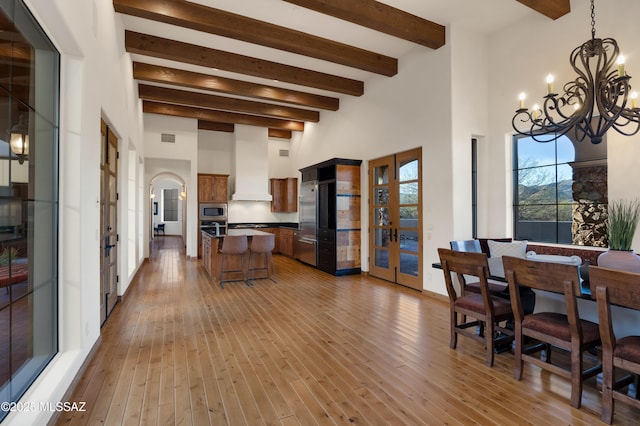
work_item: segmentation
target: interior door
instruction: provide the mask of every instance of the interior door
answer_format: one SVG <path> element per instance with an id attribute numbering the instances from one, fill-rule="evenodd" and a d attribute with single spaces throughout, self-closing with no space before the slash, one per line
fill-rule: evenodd
<path id="1" fill-rule="evenodd" d="M 371 275 L 417 289 L 422 290 L 422 232 L 421 197 L 421 148 L 412 150 L 369 161 L 369 192 L 370 196 L 369 209 L 369 254 Z"/>
<path id="2" fill-rule="evenodd" d="M 101 285 L 100 298 L 100 306 L 101 324 L 105 322 L 117 302 L 117 285 L 118 281 L 117 266 L 118 245 L 117 222 L 117 203 L 118 199 L 117 186 L 118 140 L 114 133 L 110 130 L 103 120 L 101 126 L 102 139 L 101 148 L 101 189 L 100 204 L 101 208 L 100 229 L 100 281 Z"/>

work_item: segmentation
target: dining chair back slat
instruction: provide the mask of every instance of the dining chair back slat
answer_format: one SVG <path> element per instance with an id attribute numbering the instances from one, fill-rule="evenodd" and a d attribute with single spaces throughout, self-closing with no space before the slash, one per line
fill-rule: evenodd
<path id="1" fill-rule="evenodd" d="M 590 266 L 589 270 L 591 293 L 597 302 L 599 323 L 602 340 L 602 362 L 603 366 L 602 383 L 602 406 L 601 419 L 605 422 L 611 424 L 613 419 L 614 409 L 614 401 L 619 400 L 640 409 L 640 400 L 629 396 L 629 391 L 625 392 L 630 381 L 627 375 L 621 380 L 616 380 L 616 368 L 636 375 L 640 375 L 640 336 L 626 336 L 619 339 L 615 336 L 611 305 L 613 304 L 631 309 L 640 310 L 640 274 L 630 272 Z"/>
<path id="2" fill-rule="evenodd" d="M 458 333 L 486 344 L 486 364 L 492 367 L 494 360 L 494 348 L 497 343 L 510 343 L 513 339 L 513 333 L 500 324 L 513 318 L 510 305 L 507 299 L 495 296 L 490 293 L 487 280 L 489 275 L 486 253 L 460 252 L 439 247 L 438 251 L 442 266 L 450 302 L 450 348 L 455 349 L 457 345 L 457 339 Z M 480 293 L 465 292 L 465 275 L 476 277 L 479 287 Z M 458 291 L 453 284 L 452 274 L 456 275 L 461 285 Z M 467 316 L 474 319 L 467 321 Z"/>
<path id="3" fill-rule="evenodd" d="M 567 378 L 571 379 L 571 404 L 578 409 L 581 404 L 582 384 L 585 379 L 599 373 L 602 369 L 599 363 L 585 370 L 583 354 L 586 350 L 593 349 L 600 344 L 600 335 L 598 325 L 580 318 L 578 307 L 577 298 L 580 293 L 580 281 L 577 267 L 573 265 L 537 261 L 507 256 L 503 256 L 503 264 L 508 284 L 515 321 L 514 328 L 515 333 L 514 376 L 517 380 L 521 380 L 524 361 L 532 363 L 543 369 Z M 522 287 L 564 295 L 566 313 L 554 312 L 546 312 L 524 313 L 520 297 Z M 551 362 L 551 352 L 553 346 L 570 352 L 571 364 L 569 370 Z"/>

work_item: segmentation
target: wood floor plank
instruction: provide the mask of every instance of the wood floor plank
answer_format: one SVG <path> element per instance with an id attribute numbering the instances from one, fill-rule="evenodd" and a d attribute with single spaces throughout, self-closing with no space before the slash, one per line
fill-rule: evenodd
<path id="1" fill-rule="evenodd" d="M 600 423 L 601 396 L 593 379 L 585 383 L 582 409 L 574 409 L 569 402 L 570 382 L 525 363 L 523 379 L 513 380 L 513 354 L 497 354 L 493 369 L 484 365 L 484 345 L 461 337 L 455 350 L 449 348 L 449 312 L 448 303 L 390 283 L 360 275 L 333 277 L 286 257 L 275 255 L 278 283 L 258 279 L 252 288 L 239 281 L 221 288 L 208 278 L 199 260 L 185 258 L 183 241 L 178 237 L 167 236 L 154 238 L 149 262 L 142 264 L 123 301 L 118 304 L 102 330 L 102 341 L 69 400 L 86 402 L 88 411 L 63 413 L 51 424 L 228 425 L 278 424 L 282 425 L 371 424 L 523 425 L 556 424 L 587 425 Z M 614 425 L 636 425 L 640 410 L 616 403 Z"/>

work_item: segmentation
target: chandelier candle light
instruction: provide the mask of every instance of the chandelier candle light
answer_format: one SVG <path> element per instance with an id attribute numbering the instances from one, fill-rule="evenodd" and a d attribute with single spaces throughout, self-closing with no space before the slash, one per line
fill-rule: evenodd
<path id="1" fill-rule="evenodd" d="M 637 92 L 631 92 L 630 77 L 625 70 L 625 57 L 620 54 L 617 42 L 612 38 L 600 39 L 595 37 L 595 21 L 594 0 L 591 0 L 591 39 L 574 49 L 570 56 L 570 63 L 573 69 L 578 75 L 576 79 L 563 85 L 563 95 L 554 93 L 554 77 L 550 74 L 546 77 L 547 93 L 541 107 L 535 104 L 530 111 L 525 105 L 526 93 L 521 93 L 519 97 L 519 106 L 512 120 L 512 126 L 517 133 L 530 137 L 539 142 L 549 142 L 573 130 L 578 141 L 583 141 L 586 137 L 594 144 L 600 143 L 607 131 L 611 128 L 624 135 L 629 136 L 636 134 L 640 129 L 640 110 L 637 106 Z"/>

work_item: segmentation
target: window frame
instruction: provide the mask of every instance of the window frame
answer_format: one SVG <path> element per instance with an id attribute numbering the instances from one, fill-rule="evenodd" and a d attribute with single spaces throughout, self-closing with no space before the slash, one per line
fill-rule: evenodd
<path id="1" fill-rule="evenodd" d="M 179 212 L 179 196 L 180 188 L 165 188 L 162 192 L 163 203 L 162 214 L 162 222 L 176 223 L 180 221 Z M 167 219 L 167 213 L 172 213 L 173 211 L 175 214 L 175 220 Z M 167 194 L 171 195 L 175 194 L 175 199 L 171 196 L 168 197 Z M 175 206 L 175 209 L 170 207 Z"/>
<path id="2" fill-rule="evenodd" d="M 0 394 L 4 402 L 17 402 L 35 381 L 59 351 L 59 283 L 58 270 L 59 231 L 59 143 L 60 81 L 61 54 L 23 1 L 17 0 L 0 5 L 0 11 L 22 37 L 12 41 L 21 44 L 31 55 L 29 80 L 25 82 L 3 84 L 0 91 L 8 100 L 1 115 L 0 125 L 3 129 L 2 134 L 9 134 L 8 129 L 14 130 L 23 113 L 29 136 L 29 149 L 22 161 L 28 165 L 27 182 L 13 181 L 13 175 L 9 169 L 9 181 L 1 196 L 3 200 L 16 199 L 22 203 L 21 224 L 17 226 L 13 237 L 2 240 L 3 250 L 16 248 L 19 254 L 14 264 L 10 255 L 7 267 L 11 270 L 19 270 L 22 263 L 26 265 L 27 275 L 21 282 L 14 281 L 7 286 L 8 302 L 0 307 L 0 315 L 10 315 L 10 325 L 6 330 L 7 342 L 0 342 L 0 347 L 9 347 L 8 378 L 0 381 Z M 30 349 L 21 353 L 12 349 L 25 344 L 17 339 L 31 338 Z M 0 421 L 5 419 L 10 411 L 0 411 Z M 20 86 L 28 86 L 28 94 L 21 93 Z M 20 160 L 9 154 L 9 164 Z M 23 188 L 16 188 L 15 183 L 24 183 Z M 30 334 L 23 333 L 25 327 L 31 330 Z"/>
<path id="3" fill-rule="evenodd" d="M 591 185 L 593 181 L 581 179 L 579 170 L 595 166 L 604 166 L 606 171 L 607 160 L 606 147 L 606 138 L 599 146 L 595 146 L 588 141 L 577 142 L 568 134 L 555 137 L 549 135 L 549 142 L 538 142 L 529 137 L 516 134 L 512 138 L 511 146 L 512 152 L 512 226 L 514 238 L 544 243 L 570 245 L 581 245 L 599 247 L 605 247 L 596 238 L 587 245 L 581 238 L 578 228 L 586 222 L 581 222 L 575 218 L 576 209 L 582 209 L 586 206 L 595 206 L 604 209 L 605 213 L 607 204 L 606 195 L 606 174 L 604 178 L 605 186 L 602 198 L 597 201 L 588 200 L 579 196 L 579 190 L 575 189 L 575 185 L 587 182 Z M 548 186 L 554 185 L 553 203 L 536 203 L 531 206 L 553 206 L 555 221 L 526 219 L 521 218 L 523 204 L 519 185 L 521 172 L 528 169 L 545 169 L 553 168 L 553 181 L 543 185 Z M 523 160 L 520 156 L 519 142 L 524 139 L 529 139 L 533 142 L 544 144 L 553 144 L 553 162 L 546 158 L 539 162 L 522 167 Z M 570 181 L 571 185 L 569 202 L 562 196 L 561 184 L 566 182 L 567 178 L 562 178 L 560 170 L 564 165 L 568 165 L 571 169 Z M 566 158 L 566 153 L 559 156 L 559 144 L 572 143 L 574 150 L 572 159 Z M 569 220 L 562 220 L 567 214 L 566 207 L 570 205 Z M 523 222 L 532 222 L 523 231 Z M 606 214 L 603 220 L 597 223 L 606 222 Z"/>

